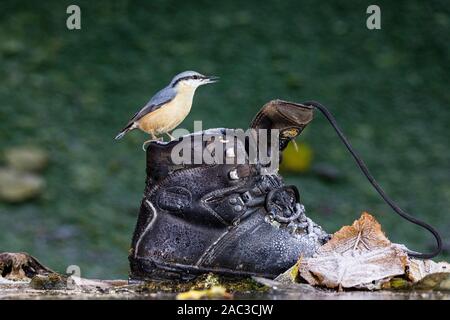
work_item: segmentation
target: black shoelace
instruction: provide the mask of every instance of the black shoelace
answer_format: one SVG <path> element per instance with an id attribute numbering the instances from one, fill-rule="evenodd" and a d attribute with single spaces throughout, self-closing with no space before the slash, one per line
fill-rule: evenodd
<path id="1" fill-rule="evenodd" d="M 429 259 L 438 255 L 442 249 L 442 241 L 438 232 L 434 227 L 412 216 L 401 209 L 384 191 L 372 175 L 363 161 L 353 148 L 339 127 L 333 115 L 328 110 L 326 107 L 319 103 L 314 101 L 307 101 L 302 104 L 312 106 L 321 111 L 321 112 L 331 124 L 346 147 L 367 179 L 382 198 L 395 212 L 403 218 L 412 223 L 427 229 L 436 239 L 437 247 L 432 253 L 421 253 L 412 251 L 408 251 L 408 256 L 424 259 Z"/>

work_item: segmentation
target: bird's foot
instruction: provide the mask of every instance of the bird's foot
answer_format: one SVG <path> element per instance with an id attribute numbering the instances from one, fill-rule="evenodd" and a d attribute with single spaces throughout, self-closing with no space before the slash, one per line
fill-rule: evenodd
<path id="1" fill-rule="evenodd" d="M 145 141 L 142 146 L 143 151 L 146 151 L 147 147 L 148 144 L 155 141 L 163 141 L 163 139 L 161 136 L 160 138 L 156 138 Z"/>
<path id="2" fill-rule="evenodd" d="M 166 134 L 170 139 L 170 141 L 172 141 L 176 139 L 174 136 L 172 136 L 168 131 Z"/>

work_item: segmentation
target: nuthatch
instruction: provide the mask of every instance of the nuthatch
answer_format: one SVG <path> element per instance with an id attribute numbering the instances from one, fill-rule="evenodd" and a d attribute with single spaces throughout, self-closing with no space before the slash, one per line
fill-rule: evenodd
<path id="1" fill-rule="evenodd" d="M 193 98 L 196 88 L 202 85 L 216 82 L 219 77 L 210 76 L 206 76 L 194 71 L 185 71 L 175 76 L 167 86 L 155 94 L 143 108 L 133 116 L 128 123 L 115 138 L 116 140 L 120 139 L 128 132 L 137 128 L 151 135 L 152 139 L 144 142 L 143 147 L 144 151 L 147 142 L 157 140 L 156 135 L 167 134 L 172 141 L 174 138 L 169 132 L 178 126 L 186 117 L 189 113 L 192 105 Z"/>

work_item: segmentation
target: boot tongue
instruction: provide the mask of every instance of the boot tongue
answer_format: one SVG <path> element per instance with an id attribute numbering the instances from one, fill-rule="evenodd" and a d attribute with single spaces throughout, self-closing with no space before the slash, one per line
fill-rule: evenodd
<path id="1" fill-rule="evenodd" d="M 263 107 L 257 114 L 250 125 L 251 128 L 256 130 L 257 135 L 259 129 L 265 129 L 271 131 L 275 129 L 279 131 L 279 140 L 280 138 L 279 151 L 284 150 L 289 142 L 297 137 L 303 130 L 306 126 L 313 118 L 313 108 L 311 107 L 296 103 L 279 100 L 273 100 L 264 105 Z M 268 142 L 270 145 L 270 138 Z"/>

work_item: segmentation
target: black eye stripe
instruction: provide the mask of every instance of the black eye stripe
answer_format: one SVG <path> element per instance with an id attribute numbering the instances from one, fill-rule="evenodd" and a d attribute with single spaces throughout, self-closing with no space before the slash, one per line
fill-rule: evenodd
<path id="1" fill-rule="evenodd" d="M 202 76 L 194 75 L 193 76 L 189 76 L 183 77 L 179 79 L 177 79 L 177 81 L 172 85 L 173 87 L 177 85 L 175 84 L 179 84 L 177 83 L 183 80 L 196 79 L 200 79 L 204 78 Z"/>
<path id="2" fill-rule="evenodd" d="M 172 84 L 172 87 L 175 87 L 178 83 L 179 82 L 183 80 L 195 79 L 193 80 L 203 79 L 207 77 L 202 76 L 194 75 L 192 76 L 188 76 L 178 79 Z"/>

